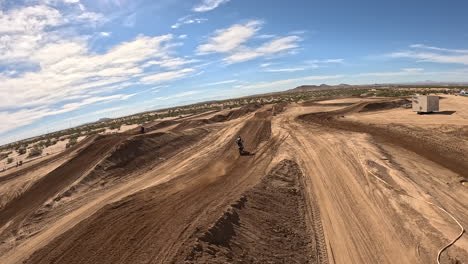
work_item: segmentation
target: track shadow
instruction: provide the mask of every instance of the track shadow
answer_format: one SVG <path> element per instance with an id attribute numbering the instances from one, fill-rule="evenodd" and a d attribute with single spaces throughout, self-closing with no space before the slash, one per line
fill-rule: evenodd
<path id="1" fill-rule="evenodd" d="M 436 112 L 430 113 L 433 115 L 451 115 L 455 113 L 457 111 L 439 111 L 441 112 Z"/>
<path id="2" fill-rule="evenodd" d="M 239 154 L 242 156 L 252 156 L 256 154 L 254 153 L 252 153 L 248 151 L 243 151 Z"/>

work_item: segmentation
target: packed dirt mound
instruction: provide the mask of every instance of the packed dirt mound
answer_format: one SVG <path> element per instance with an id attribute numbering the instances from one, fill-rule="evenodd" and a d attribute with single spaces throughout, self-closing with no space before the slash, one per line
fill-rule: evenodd
<path id="1" fill-rule="evenodd" d="M 312 263 L 314 260 L 311 237 L 305 224 L 304 195 L 300 181 L 302 174 L 297 164 L 289 160 L 285 160 L 280 163 L 257 185 L 246 193 L 237 201 L 205 232 L 200 236 L 190 252 L 185 259 L 185 263 Z"/>
<path id="2" fill-rule="evenodd" d="M 206 119 L 198 119 L 194 120 L 189 120 L 183 121 L 172 130 L 175 131 L 180 131 L 188 129 L 200 127 L 204 125 L 213 123 L 213 121 Z"/>
<path id="3" fill-rule="evenodd" d="M 80 141 L 76 144 L 60 153 L 46 158 L 36 163 L 31 164 L 23 163 L 23 167 L 15 171 L 0 177 L 0 183 L 14 179 L 17 177 L 24 175 L 28 173 L 55 161 L 59 160 L 61 158 L 74 152 L 74 151 L 78 151 L 85 146 L 96 139 L 97 135 L 95 135 L 86 138 Z"/>
<path id="4" fill-rule="evenodd" d="M 99 136 L 95 137 L 93 142 L 83 149 L 73 158 L 48 174 L 36 182 L 29 190 L 6 205 L 0 212 L 0 228 L 11 220 L 15 220 L 14 224 L 9 225 L 9 230 L 15 230 L 22 220 L 40 207 L 49 199 L 79 178 L 83 173 L 92 168 L 101 160 L 102 156 L 109 152 L 113 147 L 123 140 L 123 137 L 119 135 L 114 135 L 110 136 Z M 4 235 L 9 232 L 3 232 L 2 235 Z"/>
<path id="5" fill-rule="evenodd" d="M 179 123 L 178 121 L 170 120 L 166 120 L 159 122 L 155 124 L 146 126 L 145 129 L 146 132 L 154 131 L 155 130 L 165 128 Z"/>
<path id="6" fill-rule="evenodd" d="M 64 233 L 33 254 L 26 263 L 183 263 L 183 259 L 174 260 L 185 255 L 177 253 L 182 249 L 191 250 L 191 241 L 187 241 L 196 231 L 197 227 L 206 227 L 215 222 L 221 212 L 265 174 L 273 156 L 269 154 L 277 149 L 276 140 L 268 140 L 271 130 L 271 121 L 252 117 L 247 124 L 233 132 L 231 140 L 222 139 L 222 143 L 207 153 L 203 150 L 193 150 L 196 154 L 208 155 L 192 168 L 187 168 L 187 172 L 159 185 L 145 189 L 118 202 L 106 206 Z M 234 139 L 237 134 L 242 134 L 248 151 L 254 150 L 259 152 L 252 156 L 239 156 Z M 167 171 L 155 172 L 154 178 L 163 177 Z M 261 143 L 266 140 L 270 147 L 259 150 Z"/>
<path id="7" fill-rule="evenodd" d="M 185 148 L 198 141 L 208 134 L 208 131 L 203 129 L 195 129 L 181 133 L 170 132 L 164 133 L 143 134 L 133 137 L 126 140 L 117 145 L 113 151 L 95 167 L 95 169 L 81 180 L 77 185 L 73 186 L 67 191 L 55 198 L 55 202 L 59 202 L 62 198 L 71 196 L 75 192 L 82 187 L 91 188 L 98 187 L 91 184 L 95 181 L 99 181 L 100 186 L 106 185 L 116 180 L 127 178 L 133 173 L 138 170 L 149 169 L 171 157 L 181 150 L 181 148 Z"/>
<path id="8" fill-rule="evenodd" d="M 366 112 L 375 111 L 388 110 L 390 109 L 403 107 L 411 103 L 411 101 L 406 99 L 401 99 L 399 100 L 387 101 L 373 102 L 365 104 L 361 110 L 358 112 Z"/>
<path id="9" fill-rule="evenodd" d="M 224 115 L 219 114 L 212 117 L 208 120 L 215 122 L 222 122 L 236 119 L 243 116 L 255 111 L 263 106 L 259 104 L 250 104 L 245 106 L 244 106 L 239 109 L 234 110 L 229 112 L 228 114 Z"/>
<path id="10" fill-rule="evenodd" d="M 274 116 L 283 112 L 288 104 L 289 103 L 283 102 L 282 102 L 275 104 L 272 108 L 272 112 L 273 116 Z"/>
<path id="11" fill-rule="evenodd" d="M 318 104 L 319 102 L 329 100 L 338 99 L 338 97 L 318 97 L 320 98 L 316 98 L 302 102 L 301 105 L 306 107 L 310 106 L 314 106 Z"/>

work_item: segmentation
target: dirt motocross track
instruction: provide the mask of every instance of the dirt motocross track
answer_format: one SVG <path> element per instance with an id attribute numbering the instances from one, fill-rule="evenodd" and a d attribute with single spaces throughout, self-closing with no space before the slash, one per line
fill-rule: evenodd
<path id="1" fill-rule="evenodd" d="M 441 101 L 441 109 L 455 111 L 451 116 L 431 115 L 419 116 L 401 107 L 405 104 L 395 99 L 348 98 L 284 105 L 250 106 L 221 115 L 203 116 L 152 124 L 145 135 L 132 131 L 116 135 L 104 135 L 85 140 L 72 150 L 50 158 L 20 172 L 0 175 L 1 206 L 0 211 L 0 249 L 1 263 L 437 263 L 439 251 L 455 239 L 468 224 L 468 162 L 468 98 L 449 97 Z M 468 263 L 468 237 L 464 234 L 441 253 L 439 263 Z M 234 143 L 238 134 L 244 138 L 246 154 L 240 156 Z"/>

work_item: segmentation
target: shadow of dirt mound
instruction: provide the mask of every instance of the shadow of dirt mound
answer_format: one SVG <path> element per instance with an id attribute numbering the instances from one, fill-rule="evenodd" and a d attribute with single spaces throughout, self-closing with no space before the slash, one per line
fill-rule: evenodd
<path id="1" fill-rule="evenodd" d="M 309 263 L 315 259 L 312 248 L 313 244 L 305 222 L 304 196 L 300 180 L 302 174 L 297 164 L 289 160 L 283 160 L 257 185 L 246 192 L 239 200 L 232 204 L 216 222 L 198 237 L 191 250 L 185 258 L 185 263 Z"/>
<path id="2" fill-rule="evenodd" d="M 411 101 L 406 99 L 398 99 L 400 100 L 385 101 L 366 103 L 363 107 L 359 112 L 368 112 L 375 111 L 388 110 L 390 109 L 403 107 L 406 105 L 411 104 Z"/>

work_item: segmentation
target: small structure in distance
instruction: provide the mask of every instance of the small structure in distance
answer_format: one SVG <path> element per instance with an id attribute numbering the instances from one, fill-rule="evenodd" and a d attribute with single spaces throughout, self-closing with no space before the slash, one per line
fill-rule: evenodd
<path id="1" fill-rule="evenodd" d="M 437 96 L 425 95 L 417 95 L 412 97 L 412 109 L 413 111 L 419 113 L 417 114 L 430 113 L 435 111 L 439 111 L 439 97 Z"/>

